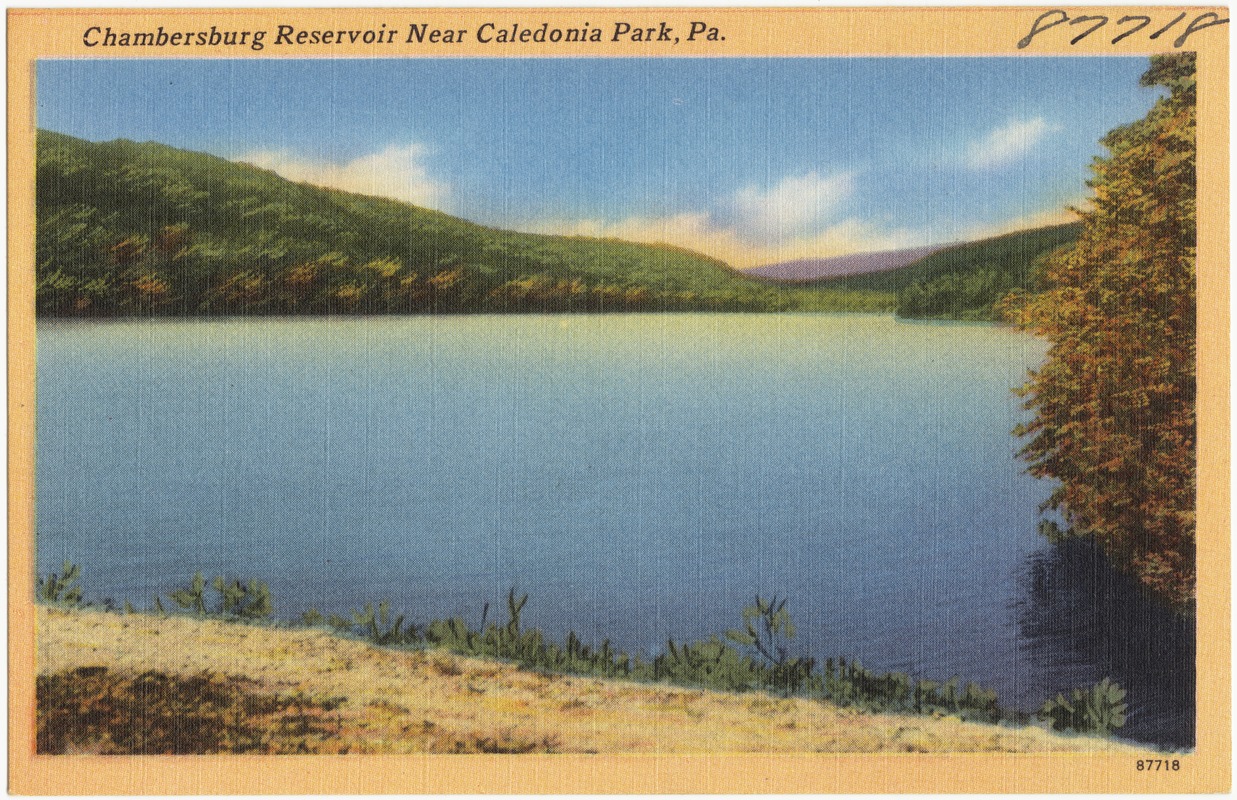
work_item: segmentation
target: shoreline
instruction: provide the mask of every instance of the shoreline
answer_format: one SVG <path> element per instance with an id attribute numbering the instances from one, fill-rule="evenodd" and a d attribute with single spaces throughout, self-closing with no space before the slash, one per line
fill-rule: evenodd
<path id="1" fill-rule="evenodd" d="M 1035 725 L 1016 727 L 962 721 L 954 716 L 872 713 L 803 697 L 785 698 L 761 692 L 730 693 L 684 687 L 530 671 L 505 662 L 466 657 L 443 650 L 395 650 L 309 628 L 282 628 L 217 620 L 36 606 L 37 670 L 41 683 L 58 675 L 74 700 L 74 682 L 111 681 L 111 691 L 153 674 L 166 683 L 210 679 L 212 689 L 231 691 L 237 706 L 222 717 L 262 729 L 249 734 L 257 750 L 207 749 L 192 752 L 440 753 L 444 752 L 701 753 L 1085 752 L 1149 756 L 1157 751 L 1118 740 L 1054 733 Z M 97 732 L 71 731 L 73 752 L 118 752 L 119 745 Z"/>

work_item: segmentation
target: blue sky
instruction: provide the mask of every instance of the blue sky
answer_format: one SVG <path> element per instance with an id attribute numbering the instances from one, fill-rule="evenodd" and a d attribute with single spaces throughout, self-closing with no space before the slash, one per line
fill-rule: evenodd
<path id="1" fill-rule="evenodd" d="M 95 141 L 122 138 L 152 140 L 257 164 L 298 180 L 406 200 L 486 224 L 529 231 L 604 235 L 682 245 L 749 267 L 787 259 L 968 239 L 1064 219 L 1063 207 L 1086 198 L 1087 168 L 1107 130 L 1143 116 L 1157 93 L 1138 85 L 1145 58 L 1019 58 L 195 60 L 63 60 L 39 62 L 37 125 Z"/>

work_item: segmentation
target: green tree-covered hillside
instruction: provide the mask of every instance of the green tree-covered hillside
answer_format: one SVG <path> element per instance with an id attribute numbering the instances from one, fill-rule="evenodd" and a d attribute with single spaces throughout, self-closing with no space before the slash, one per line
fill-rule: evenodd
<path id="1" fill-rule="evenodd" d="M 813 287 L 843 291 L 897 294 L 896 310 L 899 316 L 913 318 L 988 320 L 1000 319 L 997 303 L 1010 292 L 1035 289 L 1036 264 L 1040 259 L 1077 239 L 1081 230 L 1079 222 L 1017 232 L 947 248 L 898 269 L 812 283 Z"/>
<path id="2" fill-rule="evenodd" d="M 37 151 L 37 309 L 43 315 L 350 313 L 667 310 L 891 310 L 895 298 L 888 293 L 777 286 L 747 277 L 716 260 L 682 249 L 609 240 L 524 234 L 490 228 L 400 202 L 292 183 L 267 170 L 162 145 L 121 140 L 96 144 L 49 131 L 39 131 Z"/>

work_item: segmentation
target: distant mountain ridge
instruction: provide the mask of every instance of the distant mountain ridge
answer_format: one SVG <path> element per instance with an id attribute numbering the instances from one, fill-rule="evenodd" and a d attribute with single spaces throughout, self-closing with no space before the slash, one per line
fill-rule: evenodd
<path id="1" fill-rule="evenodd" d="M 908 265 L 958 243 L 948 243 L 893 250 L 858 253 L 832 257 L 796 259 L 744 270 L 749 275 L 780 281 L 802 282 L 843 277 L 892 270 Z"/>

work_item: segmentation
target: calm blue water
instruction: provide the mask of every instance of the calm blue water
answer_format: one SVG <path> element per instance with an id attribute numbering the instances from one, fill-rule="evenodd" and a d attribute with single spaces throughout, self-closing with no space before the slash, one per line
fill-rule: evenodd
<path id="1" fill-rule="evenodd" d="M 755 593 L 788 595 L 804 653 L 858 657 L 869 667 L 978 681 L 1029 710 L 1057 691 L 1111 675 L 1131 687 L 1130 736 L 1182 746 L 1193 742 L 1193 639 L 1190 627 L 1166 615 L 1144 647 L 1124 635 L 1155 614 L 1101 565 L 1081 570 L 1036 534 L 1037 508 L 1051 487 L 1023 474 L 1009 430 L 1026 414 L 1010 391 L 1043 356 L 1044 344 L 1014 331 L 982 325 L 909 323 L 865 315 L 607 315 L 408 317 L 38 323 L 37 568 L 47 573 L 66 559 L 82 564 L 88 596 L 147 605 L 197 571 L 267 579 L 283 618 L 312 607 L 339 612 L 385 598 L 416 621 L 460 613 L 477 625 L 485 602 L 501 610 L 509 586 L 532 595 L 523 619 L 557 637 L 574 628 L 585 639 L 652 654 L 669 638 L 691 639 L 732 628 Z"/>

